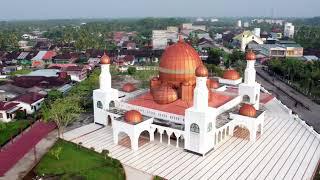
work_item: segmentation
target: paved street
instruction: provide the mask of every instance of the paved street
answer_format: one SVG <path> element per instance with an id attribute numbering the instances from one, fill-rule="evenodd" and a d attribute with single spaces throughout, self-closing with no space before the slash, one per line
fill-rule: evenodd
<path id="1" fill-rule="evenodd" d="M 314 127 L 314 128 L 319 134 L 320 130 L 320 106 L 309 99 L 292 88 L 284 83 L 276 79 L 273 81 L 273 77 L 272 77 L 267 73 L 260 68 L 262 67 L 256 67 L 257 73 L 257 80 L 259 83 L 273 94 L 286 105 L 296 113 L 308 124 Z M 296 102 L 297 101 L 298 101 L 302 102 L 305 106 L 309 108 L 309 110 L 304 107 L 300 104 L 298 103 L 296 107 L 295 108 Z M 260 77 L 262 75 L 264 78 Z M 274 83 L 273 85 L 272 82 Z"/>

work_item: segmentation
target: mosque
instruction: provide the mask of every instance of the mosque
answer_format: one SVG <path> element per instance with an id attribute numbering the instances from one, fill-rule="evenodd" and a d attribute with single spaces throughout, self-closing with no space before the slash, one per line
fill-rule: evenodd
<path id="1" fill-rule="evenodd" d="M 150 141 L 155 141 L 155 136 L 159 137 L 158 140 L 162 144 L 164 135 L 167 135 L 167 143 L 171 145 L 170 140 L 174 138 L 176 147 L 181 147 L 186 151 L 204 156 L 209 152 L 215 149 L 226 136 L 236 136 L 254 142 L 263 134 L 265 114 L 263 103 L 273 98 L 270 94 L 264 93 L 259 83 L 256 82 L 256 72 L 254 66 L 256 59 L 255 55 L 252 51 L 246 52 L 246 60 L 247 64 L 243 81 L 238 72 L 232 69 L 225 70 L 223 77 L 219 77 L 209 78 L 207 68 L 203 64 L 197 52 L 187 43 L 181 38 L 177 43 L 170 46 L 165 50 L 160 60 L 159 69 L 159 76 L 150 78 L 150 88 L 138 90 L 132 83 L 125 84 L 120 90 L 112 88 L 111 84 L 110 63 L 110 58 L 105 54 L 101 59 L 100 88 L 93 91 L 94 111 L 94 119 L 95 123 L 112 127 L 113 140 L 116 145 L 120 142 L 119 133 L 124 133 L 129 137 L 132 151 L 137 151 L 139 148 L 139 138 L 142 132 L 148 132 L 150 137 Z"/>

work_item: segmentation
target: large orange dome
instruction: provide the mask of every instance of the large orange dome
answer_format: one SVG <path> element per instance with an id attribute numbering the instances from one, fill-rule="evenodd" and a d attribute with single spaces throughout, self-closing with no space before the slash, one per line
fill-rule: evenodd
<path id="1" fill-rule="evenodd" d="M 251 117 L 255 117 L 256 115 L 256 110 L 252 105 L 248 104 L 243 104 L 239 111 L 239 114 L 245 116 Z"/>
<path id="2" fill-rule="evenodd" d="M 159 88 L 154 90 L 152 94 L 154 101 L 159 104 L 168 104 L 173 102 L 177 100 L 178 99 L 178 95 L 177 91 L 173 89 L 173 88 L 166 84 L 162 85 Z"/>
<path id="3" fill-rule="evenodd" d="M 131 111 L 127 111 L 124 115 L 124 119 L 126 122 L 133 123 L 138 123 L 142 121 L 143 120 L 142 116 L 140 112 L 135 110 L 129 110 Z"/>
<path id="4" fill-rule="evenodd" d="M 236 70 L 230 69 L 226 70 L 225 69 L 223 76 L 224 79 L 233 80 L 235 80 L 240 79 L 240 75 L 239 74 Z"/>
<path id="5" fill-rule="evenodd" d="M 159 77 L 162 82 L 168 82 L 175 85 L 178 85 L 183 82 L 188 81 L 195 83 L 195 71 L 198 66 L 203 64 L 197 52 L 188 44 L 181 39 L 178 42 L 168 47 L 164 52 L 160 60 L 159 69 Z"/>

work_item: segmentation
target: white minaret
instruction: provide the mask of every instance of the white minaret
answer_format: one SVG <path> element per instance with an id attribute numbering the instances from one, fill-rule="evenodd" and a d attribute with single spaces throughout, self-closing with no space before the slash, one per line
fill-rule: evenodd
<path id="1" fill-rule="evenodd" d="M 253 85 L 257 82 L 255 81 L 256 79 L 256 71 L 254 66 L 255 64 L 255 58 L 254 56 L 254 60 L 248 60 L 246 57 L 247 61 L 247 65 L 245 71 L 245 76 L 244 81 L 245 81 L 244 83 L 252 85 Z"/>
<path id="2" fill-rule="evenodd" d="M 111 87 L 111 81 L 110 64 L 111 62 L 109 57 L 105 54 L 101 57 L 100 61 L 101 67 L 101 73 L 99 77 L 100 88 L 93 91 L 94 116 L 94 122 L 100 124 L 107 125 L 111 122 L 107 116 L 107 110 L 111 109 L 110 108 L 110 107 L 114 107 L 118 98 L 118 90 Z"/>
<path id="3" fill-rule="evenodd" d="M 208 72 L 207 68 L 201 64 L 196 70 L 196 86 L 194 90 L 193 105 L 192 107 L 186 110 L 185 115 L 185 149 L 189 151 L 197 153 L 201 155 L 204 155 L 212 149 L 214 148 L 215 132 L 216 109 L 212 108 L 208 106 L 209 95 L 209 91 L 206 85 L 207 80 Z"/>
<path id="4" fill-rule="evenodd" d="M 243 96 L 243 101 L 247 103 L 253 104 L 254 106 L 257 110 L 259 109 L 260 95 L 260 89 L 261 85 L 260 84 L 256 82 L 256 71 L 254 66 L 255 64 L 256 58 L 255 54 L 251 51 L 249 51 L 248 53 L 247 51 L 246 57 L 247 65 L 245 71 L 244 83 L 240 84 L 239 87 L 239 95 Z"/>
<path id="5" fill-rule="evenodd" d="M 206 84 L 207 80 L 207 76 L 197 76 L 196 79 L 196 86 L 194 90 L 193 106 L 194 108 L 199 110 L 208 108 L 208 104 L 209 92 Z"/>
<path id="6" fill-rule="evenodd" d="M 105 54 L 104 54 L 101 59 L 101 72 L 99 77 L 99 81 L 100 89 L 105 91 L 111 89 L 111 81 L 110 64 L 110 58 Z"/>

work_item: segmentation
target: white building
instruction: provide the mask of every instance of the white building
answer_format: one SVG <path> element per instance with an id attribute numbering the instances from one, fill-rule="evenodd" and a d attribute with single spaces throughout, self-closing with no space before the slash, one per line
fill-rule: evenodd
<path id="1" fill-rule="evenodd" d="M 285 22 L 284 31 L 284 36 L 289 38 L 293 39 L 294 37 L 295 30 L 293 29 L 295 29 L 292 23 L 287 22 L 286 24 Z"/>
<path id="2" fill-rule="evenodd" d="M 237 22 L 237 27 L 240 28 L 242 27 L 242 22 L 243 21 L 239 20 Z"/>
<path id="3" fill-rule="evenodd" d="M 178 27 L 170 26 L 169 27 L 168 25 L 167 30 L 153 30 L 152 33 L 152 43 L 153 49 L 165 49 L 168 45 L 169 42 L 176 42 L 178 39 Z"/>
<path id="4" fill-rule="evenodd" d="M 0 121 L 5 122 L 9 122 L 15 118 L 16 114 L 17 111 L 20 110 L 19 103 L 9 102 L 5 102 L 1 101 L 0 104 Z"/>
<path id="5" fill-rule="evenodd" d="M 166 179 L 275 179 L 313 179 L 320 159 L 320 135 L 265 89 L 255 82 L 254 53 L 248 53 L 246 57 L 248 63 L 243 80 L 235 70 L 227 70 L 217 83 L 217 77 L 207 77 L 208 73 L 206 68 L 204 68 L 196 52 L 188 45 L 180 41 L 167 48 L 161 59 L 159 67 L 159 76 L 153 77 L 150 81 L 150 90 L 134 88 L 133 84 L 126 84 L 119 90 L 112 88 L 108 68 L 109 58 L 104 58 L 100 82 L 100 88 L 94 91 L 94 123 L 72 130 L 64 134 L 64 139 L 79 144 L 87 148 L 93 148 L 100 153 L 103 149 L 108 149 L 111 157 L 119 160 L 123 165 L 135 168 L 151 175 L 158 175 Z M 253 102 L 259 108 L 258 110 L 249 102 Z M 260 94 L 256 93 L 260 86 Z M 260 96 L 257 102 L 256 95 Z"/>
<path id="6" fill-rule="evenodd" d="M 261 31 L 261 29 L 259 28 L 254 28 L 254 31 L 253 32 L 255 36 L 260 37 Z"/>
<path id="7" fill-rule="evenodd" d="M 197 154 L 204 155 L 215 148 L 223 138 L 228 135 L 233 135 L 233 131 L 237 128 L 246 128 L 250 133 L 249 140 L 255 142 L 257 131 L 261 135 L 263 131 L 264 117 L 264 112 L 259 110 L 259 101 L 260 85 L 255 82 L 255 72 L 254 68 L 255 56 L 252 52 L 247 55 L 248 57 L 244 83 L 240 84 L 239 91 L 237 96 L 228 96 L 226 91 L 228 86 L 233 86 L 242 82 L 241 78 L 236 78 L 226 75 L 220 81 L 226 87 L 219 90 L 217 86 L 209 85 L 217 83 L 212 80 L 208 80 L 208 71 L 201 61 L 198 55 L 194 49 L 182 40 L 179 40 L 179 42 L 167 48 L 162 57 L 159 69 L 160 72 L 159 77 L 154 77 L 150 82 L 150 89 L 151 93 L 147 91 L 136 91 L 127 84 L 121 91 L 112 88 L 109 67 L 109 59 L 105 54 L 101 61 L 100 89 L 94 90 L 93 94 L 94 108 L 94 119 L 95 123 L 106 125 L 112 125 L 114 143 L 117 144 L 121 141 L 118 135 L 122 133 L 128 134 L 131 144 L 131 148 L 135 151 L 139 149 L 138 139 L 143 131 L 150 133 L 150 141 L 155 141 L 154 132 L 160 133 L 160 144 L 162 141 L 162 134 L 166 133 L 170 137 L 174 135 L 177 139 L 177 148 L 181 140 L 183 141 L 184 149 Z M 176 64 L 180 64 L 179 60 L 187 55 L 189 63 L 185 63 L 183 68 L 195 68 L 194 72 L 184 71 L 181 66 L 178 71 Z M 222 96 L 229 99 L 229 101 L 224 101 L 214 100 L 212 96 Z M 178 88 L 181 93 L 179 96 L 178 91 L 167 85 L 169 83 Z M 193 102 L 181 109 L 176 108 L 183 105 L 187 102 Z M 232 119 L 225 119 L 225 114 L 229 114 Z M 171 76 L 176 73 L 179 73 L 181 77 Z M 144 100 L 152 98 L 149 102 Z M 218 101 L 220 105 L 213 105 L 217 103 Z M 183 83 L 180 86 L 181 78 Z M 167 139 L 170 144 L 170 138 Z M 174 69 L 167 69 L 171 67 Z"/>
<path id="8" fill-rule="evenodd" d="M 32 114 L 34 113 L 40 109 L 45 97 L 44 95 L 38 93 L 34 93 L 32 92 L 30 93 L 25 94 L 15 97 L 17 98 L 12 99 L 11 101 L 15 103 L 19 103 L 17 106 L 21 108 L 21 110 L 26 111 L 24 112 L 28 114 Z"/>

